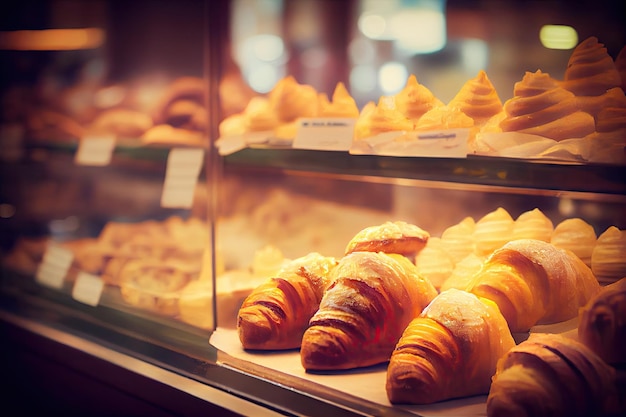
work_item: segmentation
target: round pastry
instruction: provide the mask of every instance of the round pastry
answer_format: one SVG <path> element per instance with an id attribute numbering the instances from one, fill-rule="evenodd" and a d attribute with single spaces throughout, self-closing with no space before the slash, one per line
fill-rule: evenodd
<path id="1" fill-rule="evenodd" d="M 393 98 L 382 96 L 377 103 L 369 102 L 362 110 L 355 124 L 355 139 L 363 139 L 381 134 L 381 133 L 398 131 L 398 132 L 414 130 L 414 123 L 407 119 L 405 115 L 396 108 Z"/>
<path id="2" fill-rule="evenodd" d="M 154 114 L 154 120 L 155 124 L 165 124 L 171 104 L 178 100 L 186 100 L 193 101 L 202 105 L 205 99 L 206 83 L 204 79 L 200 77 L 187 76 L 176 79 L 167 89 L 158 102 Z"/>
<path id="3" fill-rule="evenodd" d="M 246 132 L 246 118 L 243 113 L 238 113 L 227 117 L 219 123 L 219 131 L 220 137 L 225 137 L 229 136 L 240 135 Z"/>
<path id="4" fill-rule="evenodd" d="M 153 121 L 150 116 L 142 112 L 130 109 L 117 108 L 104 111 L 91 123 L 90 130 L 96 133 L 111 133 L 120 138 L 138 138 L 153 126 Z"/>
<path id="5" fill-rule="evenodd" d="M 550 242 L 554 227 L 552 222 L 542 211 L 537 208 L 522 213 L 515 221 L 513 232 L 512 240 L 521 239 L 532 239 L 541 240 L 546 242 Z"/>
<path id="6" fill-rule="evenodd" d="M 492 117 L 502 112 L 503 108 L 502 102 L 498 95 L 496 90 L 484 70 L 480 70 L 476 77 L 467 81 L 452 100 L 448 104 L 449 107 L 458 108 L 465 114 L 473 119 L 476 126 L 482 126 Z"/>
<path id="7" fill-rule="evenodd" d="M 319 117 L 359 118 L 359 110 L 353 97 L 351 96 L 343 83 L 339 82 L 336 86 L 332 96 L 332 101 L 324 100 L 325 96 L 323 95 L 319 95 Z"/>
<path id="8" fill-rule="evenodd" d="M 502 105 L 506 116 L 500 121 L 499 126 L 503 132 L 521 132 L 545 137 L 558 141 L 570 138 L 581 138 L 595 131 L 595 121 L 592 115 L 579 110 L 579 106 L 576 96 L 572 92 L 560 87 L 557 80 L 539 70 L 533 73 L 527 71 L 522 80 L 515 83 L 514 88 L 514 96 Z"/>
<path id="9" fill-rule="evenodd" d="M 440 290 L 442 292 L 451 288 L 455 288 L 461 290 L 466 290 L 474 274 L 478 272 L 486 259 L 473 253 L 466 256 L 466 257 L 456 264 L 450 275 L 442 284 Z"/>
<path id="10" fill-rule="evenodd" d="M 584 306 L 580 309 L 579 316 L 578 336 L 580 340 L 604 360 L 611 365 L 622 368 L 626 365 L 626 276 L 619 280 L 606 286 Z"/>
<path id="11" fill-rule="evenodd" d="M 408 79 L 404 88 L 394 96 L 395 103 L 397 108 L 407 119 L 411 120 L 415 123 L 420 118 L 427 112 L 435 107 L 439 107 L 445 105 L 442 101 L 435 97 L 431 91 L 423 85 L 419 83 L 415 75 L 411 74 Z"/>
<path id="12" fill-rule="evenodd" d="M 269 100 L 264 97 L 253 97 L 244 110 L 243 114 L 245 122 L 246 131 L 261 131 L 272 130 L 281 123 L 280 119 L 272 107 Z"/>
<path id="13" fill-rule="evenodd" d="M 318 93 L 312 86 L 304 84 L 299 84 L 293 76 L 287 76 L 279 81 L 270 92 L 268 97 L 272 109 L 280 121 L 285 122 L 290 122 L 300 117 L 315 117 L 317 114 L 317 107 Z"/>
<path id="14" fill-rule="evenodd" d="M 275 275 L 287 261 L 280 249 L 272 245 L 266 245 L 266 246 L 256 251 L 255 250 L 251 268 L 253 276 L 258 277 L 267 278 Z"/>
<path id="15" fill-rule="evenodd" d="M 433 108 L 424 114 L 417 122 L 414 129 L 418 131 L 439 130 L 462 128 L 470 128 L 474 127 L 474 120 L 468 116 L 459 108 L 447 106 L 440 106 Z"/>
<path id="16" fill-rule="evenodd" d="M 175 127 L 182 127 L 187 128 L 194 123 L 192 123 L 195 114 L 204 110 L 203 104 L 189 99 L 180 99 L 172 102 L 164 115 L 164 123 L 169 124 Z"/>
<path id="17" fill-rule="evenodd" d="M 127 261 L 120 271 L 120 292 L 125 302 L 136 307 L 169 316 L 175 316 L 179 313 L 178 304 L 181 290 L 191 281 L 193 275 L 183 269 L 183 265 L 177 265 L 169 262 L 166 266 L 163 262 L 141 259 Z"/>
<path id="18" fill-rule="evenodd" d="M 476 223 L 472 217 L 466 217 L 460 222 L 444 230 L 441 236 L 441 242 L 447 252 L 451 257 L 454 263 L 459 262 L 470 254 L 474 252 L 474 238 L 473 236 Z"/>
<path id="19" fill-rule="evenodd" d="M 591 262 L 591 269 L 601 283 L 611 283 L 622 277 L 626 276 L 626 238 L 626 232 L 614 226 L 608 228 L 598 237 L 592 253 Z"/>
<path id="20" fill-rule="evenodd" d="M 442 243 L 440 238 L 434 237 L 430 237 L 425 247 L 419 251 L 415 258 L 415 263 L 419 273 L 424 277 L 430 280 L 433 285 L 436 289 L 440 289 L 443 283 L 450 275 L 454 268 L 454 263 L 450 256 L 446 251 Z"/>
<path id="21" fill-rule="evenodd" d="M 30 138 L 38 140 L 46 140 L 59 141 L 76 140 L 82 138 L 85 133 L 85 128 L 72 118 L 59 112 L 48 110 L 34 110 L 27 115 L 26 126 L 26 135 Z"/>
<path id="22" fill-rule="evenodd" d="M 211 280 L 194 280 L 185 285 L 181 291 L 178 300 L 179 319 L 184 322 L 203 329 L 211 329 L 214 327 L 213 306 L 213 284 Z"/>
<path id="23" fill-rule="evenodd" d="M 617 108 L 626 109 L 626 96 L 623 90 L 619 87 L 615 87 L 598 96 L 577 96 L 576 99 L 579 109 L 592 115 L 596 121 L 596 131 L 598 127 L 597 124 L 601 112 L 608 108 Z M 601 129 L 606 129 L 606 127 L 601 127 Z"/>
<path id="24" fill-rule="evenodd" d="M 595 229 L 587 222 L 579 218 L 572 218 L 564 220 L 557 225 L 554 230 L 550 242 L 556 247 L 569 250 L 578 256 L 587 266 L 591 267 L 591 256 L 597 239 Z"/>
<path id="25" fill-rule="evenodd" d="M 141 138 L 143 144 L 148 145 L 152 144 L 156 145 L 177 146 L 181 145 L 196 146 L 200 147 L 205 146 L 206 139 L 202 133 L 195 131 L 174 127 L 168 124 L 159 124 L 146 131 Z"/>
<path id="26" fill-rule="evenodd" d="M 586 137 L 590 140 L 591 146 L 589 160 L 595 162 L 600 162 L 622 164 L 626 164 L 626 106 L 622 107 L 607 107 L 600 110 L 596 116 L 596 132 Z"/>
<path id="27" fill-rule="evenodd" d="M 511 240 L 514 226 L 514 220 L 508 212 L 508 211 L 501 207 L 487 214 L 477 221 L 474 230 L 475 253 L 480 256 L 484 256 L 489 254 Z"/>
<path id="28" fill-rule="evenodd" d="M 417 226 L 403 221 L 389 221 L 380 225 L 368 227 L 362 230 L 355 235 L 348 244 L 345 250 L 345 255 L 354 252 L 360 251 L 393 253 L 405 255 L 416 254 L 425 247 L 428 241 L 430 234 Z"/>

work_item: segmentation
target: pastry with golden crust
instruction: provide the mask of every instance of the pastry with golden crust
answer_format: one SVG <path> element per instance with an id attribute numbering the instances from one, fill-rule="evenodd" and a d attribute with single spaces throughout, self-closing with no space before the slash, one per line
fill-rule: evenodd
<path id="1" fill-rule="evenodd" d="M 414 264 L 402 255 L 377 252 L 353 252 L 343 257 L 331 272 L 330 277 L 331 284 L 324 294 L 317 311 L 310 320 L 309 326 L 304 333 L 300 350 L 301 362 L 305 370 L 331 370 L 350 369 L 378 364 L 388 361 L 398 339 L 412 318 L 416 317 L 438 293 L 430 281 L 420 276 Z"/>
<path id="2" fill-rule="evenodd" d="M 626 276 L 606 286 L 584 306 L 579 310 L 578 339 L 609 364 L 623 369 L 626 363 Z"/>
<path id="3" fill-rule="evenodd" d="M 573 253 L 556 247 L 550 243 L 531 239 L 512 240 L 492 253 L 470 282 L 466 290 L 480 297 L 488 298 L 495 302 L 506 319 L 512 332 L 525 332 L 537 324 L 551 324 L 576 318 L 579 308 L 587 303 L 600 289 L 600 285 L 591 270 Z"/>
<path id="4" fill-rule="evenodd" d="M 379 225 L 371 226 L 361 230 L 353 237 L 347 245 L 345 251 L 345 255 L 359 251 L 394 253 L 405 255 L 415 254 L 425 247 L 430 236 L 428 232 L 415 225 L 402 221 L 389 221 Z"/>
<path id="5" fill-rule="evenodd" d="M 451 289 L 441 293 L 424 309 L 420 315 L 409 323 L 396 345 L 389 362 L 386 377 L 386 392 L 391 403 L 427 404 L 455 398 L 488 393 L 492 376 L 495 372 L 497 362 L 515 343 L 504 318 L 495 303 L 461 290 Z"/>
<path id="6" fill-rule="evenodd" d="M 531 333 L 529 338 L 511 349 L 498 361 L 497 368 L 487 399 L 486 407 L 487 417 L 511 417 L 534 416 L 575 417 L 623 415 L 624 410 L 620 411 L 617 405 L 618 399 L 615 370 L 583 344 L 573 339 L 557 334 Z"/>
<path id="7" fill-rule="evenodd" d="M 322 297 L 331 282 L 330 273 L 336 266 L 337 262 L 334 258 L 323 256 L 314 252 L 286 264 L 275 276 L 268 277 L 265 282 L 254 289 L 245 299 L 239 310 L 237 320 L 237 328 L 240 341 L 244 349 L 270 350 L 285 349 L 293 349 L 300 346 L 302 336 L 313 314 L 317 311 Z"/>

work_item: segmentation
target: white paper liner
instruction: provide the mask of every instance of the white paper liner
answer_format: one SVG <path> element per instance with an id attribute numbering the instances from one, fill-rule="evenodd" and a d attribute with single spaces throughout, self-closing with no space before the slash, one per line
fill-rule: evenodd
<path id="1" fill-rule="evenodd" d="M 382 133 L 372 137 L 353 141 L 349 151 L 353 155 L 373 155 L 407 157 L 438 157 L 463 158 L 467 156 L 469 129 L 460 128 L 423 132 L 390 131 Z"/>
<path id="2" fill-rule="evenodd" d="M 242 348 L 236 330 L 232 329 L 219 328 L 211 335 L 210 344 L 233 357 L 260 365 L 279 372 L 317 383 L 344 393 L 359 397 L 384 406 L 392 407 L 387 398 L 385 389 L 386 377 L 386 364 L 362 369 L 329 374 L 312 374 L 305 371 L 301 364 L 299 351 L 295 350 L 287 351 L 274 351 L 270 353 L 255 353 L 247 352 Z M 425 417 L 436 416 L 453 416 L 457 417 L 472 416 L 486 416 L 486 395 L 470 397 L 446 401 L 434 404 L 415 406 L 411 405 L 393 406 Z"/>
<path id="3" fill-rule="evenodd" d="M 586 138 L 576 138 L 568 139 L 558 142 L 552 139 L 530 134 L 515 132 L 494 132 L 490 133 L 477 133 L 473 146 L 476 155 L 507 157 L 511 158 L 551 160 L 575 162 L 586 162 L 590 160 L 591 149 L 592 141 Z"/>
<path id="4" fill-rule="evenodd" d="M 235 358 L 253 363 L 273 370 L 309 381 L 385 406 L 402 409 L 423 417 L 438 416 L 453 416 L 457 417 L 474 416 L 486 416 L 486 403 L 487 395 L 481 395 L 439 402 L 434 404 L 422 405 L 392 405 L 388 400 L 385 388 L 387 367 L 383 364 L 371 367 L 328 374 L 307 373 L 301 365 L 299 350 L 261 352 L 257 353 L 245 351 L 242 347 L 236 329 L 218 328 L 210 337 L 209 344 Z M 577 340 L 578 316 L 569 320 L 558 323 L 534 326 L 528 333 L 517 333 L 513 335 L 517 344 L 528 338 L 530 333 L 557 333 Z"/>

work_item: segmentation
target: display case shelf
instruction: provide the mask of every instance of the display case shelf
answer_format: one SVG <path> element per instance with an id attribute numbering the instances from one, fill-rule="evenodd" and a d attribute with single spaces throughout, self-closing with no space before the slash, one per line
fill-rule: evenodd
<path id="1" fill-rule="evenodd" d="M 471 156 L 464 158 L 432 158 L 398 157 L 367 155 L 353 155 L 346 152 L 307 150 L 287 148 L 274 148 L 257 146 L 244 149 L 224 158 L 225 169 L 238 168 L 276 169 L 303 173 L 307 172 L 337 176 L 364 177 L 375 178 L 379 181 L 417 180 L 422 181 L 435 181 L 462 188 L 475 187 L 503 187 L 511 192 L 528 190 L 564 192 L 601 194 L 609 198 L 626 199 L 626 166 L 602 164 L 579 164 L 548 161 L 525 160 L 495 157 Z"/>

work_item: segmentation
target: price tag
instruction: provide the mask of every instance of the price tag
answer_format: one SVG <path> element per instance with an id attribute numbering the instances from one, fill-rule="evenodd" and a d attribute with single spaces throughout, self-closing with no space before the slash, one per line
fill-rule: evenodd
<path id="1" fill-rule="evenodd" d="M 467 158 L 468 147 L 469 129 L 465 128 L 459 128 L 436 131 L 418 132 L 386 132 L 373 137 L 357 141 L 353 145 L 350 150 L 350 154 L 365 154 L 406 157 Z"/>
<path id="2" fill-rule="evenodd" d="M 194 194 L 199 175 L 204 159 L 204 150 L 197 148 L 174 148 L 169 152 L 163 189 L 161 199 L 161 206 L 168 208 L 190 208 L 193 203 Z"/>
<path id="3" fill-rule="evenodd" d="M 72 290 L 72 296 L 75 300 L 94 307 L 98 305 L 104 288 L 104 282 L 100 277 L 89 274 L 88 273 L 80 272 L 77 277 Z"/>
<path id="4" fill-rule="evenodd" d="M 75 156 L 75 163 L 79 165 L 104 166 L 108 165 L 110 163 L 116 143 L 115 135 L 95 135 L 93 136 L 87 136 L 81 139 Z"/>
<path id="5" fill-rule="evenodd" d="M 53 244 L 49 244 L 44 254 L 42 261 L 39 265 L 36 274 L 36 281 L 41 284 L 55 289 L 59 289 L 62 287 L 64 279 L 73 261 L 73 254 L 71 251 Z"/>
<path id="6" fill-rule="evenodd" d="M 300 121 L 292 148 L 301 149 L 344 151 L 349 150 L 353 140 L 354 132 L 354 127 L 356 119 L 350 118 L 303 118 Z"/>

